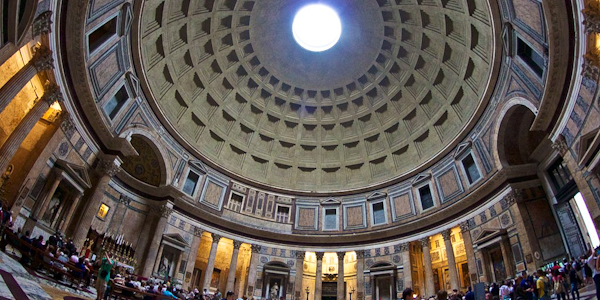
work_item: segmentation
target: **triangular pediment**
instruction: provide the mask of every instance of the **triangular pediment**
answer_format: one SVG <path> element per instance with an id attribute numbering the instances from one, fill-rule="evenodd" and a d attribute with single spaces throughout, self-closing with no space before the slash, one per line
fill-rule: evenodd
<path id="1" fill-rule="evenodd" d="M 207 172 L 207 170 L 203 163 L 199 161 L 195 160 L 190 160 L 189 163 L 190 167 L 198 171 L 203 174 L 206 174 Z"/>
<path id="2" fill-rule="evenodd" d="M 382 192 L 375 192 L 367 196 L 367 200 L 374 200 L 383 198 L 387 197 L 387 194 Z"/>
<path id="3" fill-rule="evenodd" d="M 460 157 L 469 150 L 472 146 L 472 142 L 470 141 L 466 142 L 465 142 L 458 145 L 454 155 L 454 158 L 457 159 Z"/>
<path id="4" fill-rule="evenodd" d="M 188 243 L 180 234 L 176 233 L 171 233 L 167 234 L 163 234 L 163 243 L 171 246 L 175 248 L 179 249 L 183 251 L 188 245 Z"/>
<path id="5" fill-rule="evenodd" d="M 474 244 L 480 244 L 495 238 L 506 234 L 506 230 L 504 229 L 484 229 L 475 237 L 474 242 Z"/>
<path id="6" fill-rule="evenodd" d="M 342 202 L 334 198 L 328 198 L 326 199 L 321 201 L 320 204 L 323 205 L 338 205 Z"/>
<path id="7" fill-rule="evenodd" d="M 92 186 L 88 171 L 85 167 L 77 165 L 61 159 L 56 161 L 55 166 L 64 171 L 80 185 L 82 189 L 87 189 Z"/>
<path id="8" fill-rule="evenodd" d="M 429 173 L 422 173 L 418 175 L 413 179 L 412 184 L 415 185 L 419 184 L 430 179 L 431 178 L 431 174 Z"/>
<path id="9" fill-rule="evenodd" d="M 580 159 L 579 165 L 588 165 L 597 153 L 596 149 L 600 147 L 600 129 L 595 129 L 581 136 L 579 140 L 580 141 L 579 146 L 579 151 L 578 155 Z"/>

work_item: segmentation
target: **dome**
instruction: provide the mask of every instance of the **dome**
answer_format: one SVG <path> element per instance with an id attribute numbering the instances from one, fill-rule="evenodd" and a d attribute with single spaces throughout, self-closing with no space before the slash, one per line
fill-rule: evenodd
<path id="1" fill-rule="evenodd" d="M 236 179 L 287 192 L 327 194 L 374 189 L 412 176 L 438 160 L 458 143 L 469 132 L 488 102 L 498 70 L 497 32 L 488 1 L 437 1 L 335 0 L 319 1 L 339 13 L 343 29 L 340 39 L 332 48 L 321 52 L 312 52 L 303 48 L 293 39 L 292 22 L 299 9 L 314 2 L 277 0 L 162 1 L 145 1 L 141 9 L 140 24 L 133 36 L 141 46 L 138 70 L 146 97 L 168 131 L 183 145 L 211 166 Z"/>

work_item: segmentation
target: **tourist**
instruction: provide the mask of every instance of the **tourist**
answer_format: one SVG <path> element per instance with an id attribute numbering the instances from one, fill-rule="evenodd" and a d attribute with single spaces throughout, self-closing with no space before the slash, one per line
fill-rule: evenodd
<path id="1" fill-rule="evenodd" d="M 566 300 L 566 293 L 564 287 L 563 281 L 564 279 L 557 268 L 553 268 L 552 271 L 552 278 L 554 285 L 554 293 L 556 296 L 557 300 L 562 300 L 560 299 Z"/>
<path id="2" fill-rule="evenodd" d="M 578 300 L 580 299 L 579 290 L 579 285 L 581 281 L 577 273 L 577 270 L 571 265 L 567 265 L 567 269 L 570 285 L 570 292 L 573 299 L 574 300 Z M 577 295 L 577 297 L 574 296 Z"/>
<path id="3" fill-rule="evenodd" d="M 441 291 L 438 291 L 437 296 L 437 300 L 447 300 L 448 296 L 448 295 L 447 291 L 443 290 L 439 290 Z"/>
<path id="4" fill-rule="evenodd" d="M 77 263 L 80 259 L 77 254 L 79 253 L 75 252 L 72 252 L 72 255 L 70 257 L 70 261 L 73 263 Z"/>
<path id="5" fill-rule="evenodd" d="M 596 291 L 596 295 L 597 299 L 600 299 L 600 259 L 598 259 L 598 255 L 600 255 L 600 248 L 596 248 L 593 252 L 590 253 L 588 258 L 586 262 L 586 265 L 590 268 L 592 272 L 591 272 L 590 276 L 593 280 L 595 284 Z"/>
<path id="6" fill-rule="evenodd" d="M 499 289 L 499 293 L 500 299 L 507 300 L 510 298 L 510 290 L 508 285 L 506 281 L 502 281 L 502 285 Z"/>
<path id="7" fill-rule="evenodd" d="M 538 299 L 543 300 L 550 300 L 549 287 L 549 283 L 544 271 L 538 269 L 537 273 L 538 277 L 539 277 L 536 282 L 536 286 L 538 294 Z"/>
<path id="8" fill-rule="evenodd" d="M 177 298 L 173 293 L 172 294 L 171 287 L 166 287 L 166 285 L 163 285 L 162 292 L 163 295 L 174 299 L 178 299 Z"/>
<path id="9" fill-rule="evenodd" d="M 405 289 L 404 290 L 402 294 L 402 300 L 413 300 L 413 291 L 410 287 Z"/>
<path id="10" fill-rule="evenodd" d="M 96 299 L 99 300 L 103 299 L 105 292 L 107 288 L 107 284 L 110 278 L 110 274 L 116 263 L 111 259 L 111 255 L 109 253 L 105 253 L 100 266 L 96 283 L 97 297 Z"/>

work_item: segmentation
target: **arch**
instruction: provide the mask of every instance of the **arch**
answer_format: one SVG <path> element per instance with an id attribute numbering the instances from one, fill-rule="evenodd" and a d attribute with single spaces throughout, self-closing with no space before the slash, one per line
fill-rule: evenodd
<path id="1" fill-rule="evenodd" d="M 273 261 L 266 263 L 264 266 L 264 268 L 272 267 L 281 268 L 285 268 L 289 270 L 291 268 L 288 265 L 283 262 L 277 261 Z"/>
<path id="2" fill-rule="evenodd" d="M 530 131 L 538 111 L 533 102 L 523 97 L 515 97 L 506 102 L 499 113 L 498 118 L 494 127 L 493 138 L 494 160 L 498 169 L 508 166 L 524 164 L 529 163 L 529 157 L 546 136 L 543 132 Z"/>
<path id="3" fill-rule="evenodd" d="M 172 169 L 167 166 L 167 162 L 166 160 L 168 156 L 167 150 L 163 147 L 159 141 L 160 140 L 153 135 L 157 133 L 152 133 L 140 128 L 130 128 L 122 133 L 119 137 L 126 138 L 130 141 L 135 138 L 139 138 L 147 144 L 156 156 L 158 163 L 158 167 L 160 170 L 160 175 L 159 186 L 163 186 L 167 184 L 171 180 L 172 176 Z M 126 156 L 124 163 L 129 159 Z M 139 151 L 136 147 L 136 151 L 140 152 Z M 132 176 L 137 177 L 130 173 Z"/>

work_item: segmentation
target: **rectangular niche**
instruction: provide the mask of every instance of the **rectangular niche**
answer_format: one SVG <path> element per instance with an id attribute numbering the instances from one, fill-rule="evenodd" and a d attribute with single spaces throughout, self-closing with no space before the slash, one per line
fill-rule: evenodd
<path id="1" fill-rule="evenodd" d="M 363 198 L 359 200 L 349 201 L 345 200 L 342 206 L 344 219 L 344 230 L 362 229 L 367 227 L 366 208 L 366 203 Z"/>
<path id="2" fill-rule="evenodd" d="M 409 186 L 406 189 L 394 191 L 389 194 L 390 199 L 391 203 L 392 221 L 393 222 L 399 221 L 416 215 L 416 211 L 412 192 Z"/>
<path id="3" fill-rule="evenodd" d="M 295 229 L 300 230 L 318 230 L 318 213 L 319 205 L 315 205 L 310 203 L 299 203 L 297 200 L 296 204 Z"/>
<path id="4" fill-rule="evenodd" d="M 224 197 L 226 191 L 227 183 L 221 179 L 208 175 L 207 180 L 205 181 L 200 199 L 200 203 L 219 211 L 222 209 Z"/>

